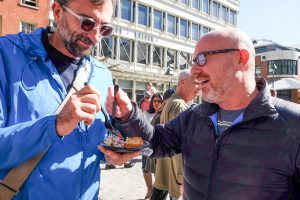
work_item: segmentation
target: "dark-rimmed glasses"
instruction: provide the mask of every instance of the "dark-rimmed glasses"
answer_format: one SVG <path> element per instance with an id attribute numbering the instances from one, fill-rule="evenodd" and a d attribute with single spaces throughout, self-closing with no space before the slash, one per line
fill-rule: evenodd
<path id="1" fill-rule="evenodd" d="M 63 9 L 71 14 L 77 18 L 80 22 L 80 26 L 81 30 L 85 32 L 89 32 L 96 28 L 99 28 L 100 32 L 100 35 L 103 37 L 107 37 L 111 35 L 112 35 L 114 29 L 112 25 L 107 23 L 101 24 L 97 24 L 94 19 L 76 14 L 76 13 L 66 6 L 64 5 L 62 5 L 62 7 Z"/>
<path id="2" fill-rule="evenodd" d="M 192 65 L 197 64 L 198 66 L 202 66 L 206 64 L 207 56 L 208 55 L 213 54 L 217 54 L 226 53 L 234 51 L 240 51 L 240 49 L 223 49 L 219 50 L 216 50 L 204 52 L 199 53 L 193 60 L 191 60 L 190 64 Z"/>

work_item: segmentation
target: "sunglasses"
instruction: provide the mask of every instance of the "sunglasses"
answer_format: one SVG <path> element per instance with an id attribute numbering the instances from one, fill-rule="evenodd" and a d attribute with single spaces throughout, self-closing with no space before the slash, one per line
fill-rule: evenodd
<path id="1" fill-rule="evenodd" d="M 100 35 L 103 37 L 107 37 L 111 35 L 112 35 L 113 31 L 113 27 L 112 25 L 107 23 L 101 24 L 97 24 L 94 19 L 83 16 L 81 16 L 77 14 L 69 8 L 67 6 L 63 5 L 62 6 L 63 9 L 71 14 L 77 18 L 80 22 L 80 26 L 81 30 L 85 32 L 89 32 L 96 28 L 99 28 L 100 32 Z"/>
<path id="2" fill-rule="evenodd" d="M 161 103 L 163 101 L 159 100 L 153 100 L 153 103 Z"/>
<path id="3" fill-rule="evenodd" d="M 192 65 L 197 64 L 198 66 L 202 66 L 206 64 L 207 59 L 207 55 L 213 54 L 217 54 L 226 53 L 234 51 L 241 51 L 238 49 L 223 49 L 219 50 L 216 50 L 204 52 L 199 53 L 193 60 L 191 60 L 190 64 Z"/>

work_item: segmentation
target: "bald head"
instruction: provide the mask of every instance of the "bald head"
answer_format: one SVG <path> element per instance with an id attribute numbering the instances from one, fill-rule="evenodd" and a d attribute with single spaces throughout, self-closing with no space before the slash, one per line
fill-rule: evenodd
<path id="1" fill-rule="evenodd" d="M 191 73 L 197 77 L 203 97 L 206 101 L 216 103 L 220 105 L 223 108 L 231 109 L 240 108 L 249 102 L 240 102 L 238 105 L 231 104 L 238 99 L 244 98 L 247 101 L 247 98 L 252 95 L 255 90 L 255 52 L 253 44 L 248 35 L 236 28 L 225 27 L 225 28 L 218 29 L 210 32 L 201 38 L 195 49 Z"/>
<path id="2" fill-rule="evenodd" d="M 204 36 L 199 40 L 198 44 L 203 51 L 208 51 L 222 49 L 244 49 L 248 51 L 249 53 L 249 59 L 248 64 L 254 71 L 255 55 L 255 50 L 252 42 L 249 36 L 244 32 L 239 29 L 230 27 L 226 27 L 218 29 L 217 29 L 210 32 Z"/>

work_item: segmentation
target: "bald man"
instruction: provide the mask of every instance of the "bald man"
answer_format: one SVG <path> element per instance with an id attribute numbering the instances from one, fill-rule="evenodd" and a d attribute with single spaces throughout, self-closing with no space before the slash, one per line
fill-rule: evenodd
<path id="1" fill-rule="evenodd" d="M 195 48 L 191 71 L 199 83 L 199 88 L 202 92 L 205 103 L 191 107 L 166 124 L 153 127 L 144 120 L 140 111 L 134 103 L 133 105 L 121 90 L 117 95 L 119 104 L 117 116 L 122 120 L 118 124 L 127 135 L 139 134 L 146 140 L 150 141 L 154 151 L 153 157 L 160 157 L 182 153 L 184 173 L 184 189 L 183 200 L 208 199 L 252 200 L 257 199 L 275 200 L 284 199 L 300 199 L 300 157 L 299 153 L 300 141 L 300 106 L 271 96 L 266 81 L 262 79 L 255 81 L 254 71 L 255 67 L 255 53 L 253 45 L 249 37 L 240 30 L 233 28 L 223 28 L 212 31 L 200 39 Z M 111 87 L 106 102 L 106 108 L 111 112 L 113 97 L 113 92 Z"/>

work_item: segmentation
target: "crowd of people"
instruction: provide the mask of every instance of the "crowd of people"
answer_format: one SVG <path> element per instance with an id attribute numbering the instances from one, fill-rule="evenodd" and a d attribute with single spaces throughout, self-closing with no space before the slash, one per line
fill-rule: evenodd
<path id="1" fill-rule="evenodd" d="M 154 153 L 149 157 L 143 157 L 143 173 L 148 191 L 144 198 L 155 200 L 166 199 L 167 193 L 173 200 L 182 196 L 184 200 L 205 199 L 267 199 L 300 199 L 300 105 L 279 99 L 272 95 L 266 81 L 255 77 L 255 51 L 251 40 L 247 34 L 236 28 L 222 28 L 211 31 L 200 39 L 195 48 L 190 70 L 184 70 L 179 74 L 177 88 L 160 95 L 152 84 L 148 83 L 144 96 L 146 100 L 141 107 L 130 99 L 122 89 L 114 91 L 111 73 L 108 68 L 90 55 L 93 47 L 103 37 L 109 36 L 113 31 L 111 23 L 115 0 L 54 0 L 52 7 L 56 29 L 49 28 L 40 28 L 29 34 L 13 34 L 0 37 L 0 199 L 59 199 L 98 199 L 100 180 L 100 161 L 106 162 L 112 165 L 122 165 L 140 154 L 140 152 L 120 153 L 104 148 L 100 144 L 105 138 L 112 125 L 107 121 L 105 111 L 111 115 L 115 125 L 125 137 L 138 136 L 149 142 Z M 202 92 L 203 103 L 188 105 L 198 94 Z M 151 172 L 155 173 L 155 181 L 153 185 Z M 31 164 L 30 159 L 39 159 L 35 164 Z M 29 173 L 20 175 L 16 171 Z"/>

